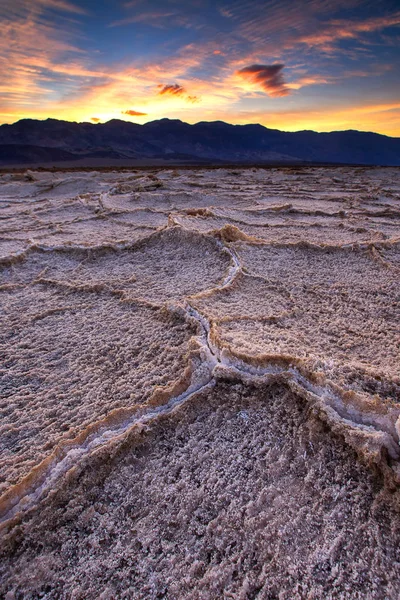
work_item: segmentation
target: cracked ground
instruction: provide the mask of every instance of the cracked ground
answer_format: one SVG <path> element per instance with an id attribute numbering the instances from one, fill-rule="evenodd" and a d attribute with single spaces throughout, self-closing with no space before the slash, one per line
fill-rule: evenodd
<path id="1" fill-rule="evenodd" d="M 95 172 L 29 172 L 0 174 L 0 415 L 0 595 L 8 599 L 128 599 L 244 599 L 397 598 L 400 581 L 400 368 L 400 197 L 399 168 L 287 168 L 281 169 L 166 169 Z"/>

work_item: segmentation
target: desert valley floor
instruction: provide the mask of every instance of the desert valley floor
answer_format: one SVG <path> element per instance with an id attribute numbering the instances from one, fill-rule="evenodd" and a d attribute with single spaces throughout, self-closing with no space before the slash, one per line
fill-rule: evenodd
<path id="1" fill-rule="evenodd" d="M 7 599 L 241 599 L 399 599 L 400 570 L 400 168 L 314 168 L 263 169 L 168 169 L 109 171 L 29 171 L 0 174 L 0 597 Z"/>

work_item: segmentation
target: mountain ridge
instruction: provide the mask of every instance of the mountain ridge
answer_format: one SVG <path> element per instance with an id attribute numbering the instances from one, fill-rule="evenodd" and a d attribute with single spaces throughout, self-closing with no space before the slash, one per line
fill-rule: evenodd
<path id="1" fill-rule="evenodd" d="M 113 119 L 105 123 L 73 122 L 50 118 L 45 120 L 23 119 L 13 124 L 0 125 L 0 165 L 5 166 L 20 163 L 27 164 L 74 161 L 83 161 L 100 157 L 104 160 L 163 160 L 168 162 L 233 163 L 326 163 L 395 166 L 400 166 L 400 139 L 372 132 L 349 130 L 317 133 L 309 130 L 286 132 L 251 123 L 234 125 L 220 121 L 201 121 L 192 125 L 180 120 L 166 118 L 149 122 L 142 125 L 117 119 Z"/>

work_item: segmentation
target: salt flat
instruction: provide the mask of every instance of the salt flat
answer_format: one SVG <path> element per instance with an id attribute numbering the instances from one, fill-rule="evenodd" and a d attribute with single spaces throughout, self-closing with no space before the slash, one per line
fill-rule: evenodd
<path id="1" fill-rule="evenodd" d="M 8 598 L 397 598 L 400 581 L 400 299 L 400 170 L 395 168 L 170 169 L 125 171 L 30 171 L 0 175 L 0 295 L 1 299 L 0 440 L 1 595 Z"/>

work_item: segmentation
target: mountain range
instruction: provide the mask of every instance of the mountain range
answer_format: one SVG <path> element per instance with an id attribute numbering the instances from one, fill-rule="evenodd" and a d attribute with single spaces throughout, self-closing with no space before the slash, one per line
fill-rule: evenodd
<path id="1" fill-rule="evenodd" d="M 162 119 L 141 125 L 120 120 L 112 120 L 103 124 L 79 123 L 53 119 L 41 120 L 24 119 L 12 124 L 0 125 L 0 166 L 61 164 L 114 164 L 119 161 L 134 163 L 138 162 L 151 164 L 155 161 L 171 163 L 203 164 L 224 163 L 236 164 L 289 163 L 323 163 L 398 166 L 400 162 L 400 139 L 373 133 L 352 130 L 327 133 L 319 133 L 312 131 L 286 132 L 267 128 L 259 124 L 233 125 L 221 121 L 203 122 L 191 125 L 178 120 Z"/>

